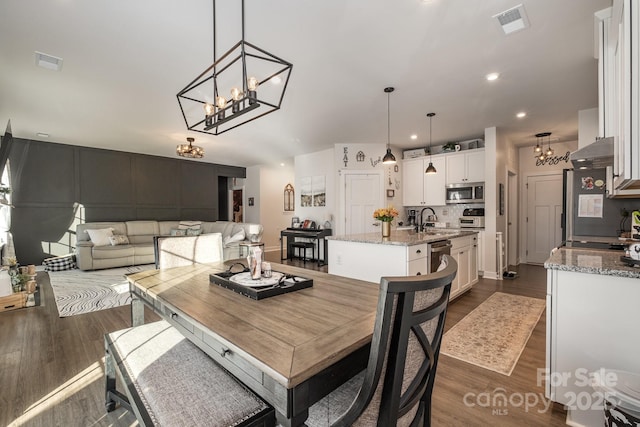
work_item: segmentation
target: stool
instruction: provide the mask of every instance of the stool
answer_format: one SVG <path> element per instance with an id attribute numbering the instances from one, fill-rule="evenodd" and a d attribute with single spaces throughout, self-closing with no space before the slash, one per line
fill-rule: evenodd
<path id="1" fill-rule="evenodd" d="M 242 384 L 166 321 L 160 321 L 105 334 L 106 409 L 113 412 L 117 402 L 133 411 L 141 426 L 166 425 L 211 426 L 237 426 L 270 427 L 275 425 L 275 410 Z M 116 373 L 122 382 L 125 394 L 116 391 Z"/>
<path id="2" fill-rule="evenodd" d="M 315 243 L 311 242 L 295 241 L 297 242 L 290 243 L 294 253 L 294 257 L 296 257 L 296 248 L 298 251 L 297 257 L 302 259 L 305 263 L 307 259 L 306 254 L 307 249 L 312 249 L 312 258 L 310 259 L 315 259 Z M 300 249 L 304 250 L 302 257 L 300 255 Z"/>

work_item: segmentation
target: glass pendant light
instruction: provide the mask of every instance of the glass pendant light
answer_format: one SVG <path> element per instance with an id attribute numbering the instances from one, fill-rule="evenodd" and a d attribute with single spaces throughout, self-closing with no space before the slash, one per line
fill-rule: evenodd
<path id="1" fill-rule="evenodd" d="M 538 157 L 539 154 L 542 153 L 542 147 L 540 144 L 540 139 L 542 135 L 542 134 L 538 133 L 540 134 L 536 134 L 537 142 L 536 140 L 536 145 L 533 150 L 534 152 L 534 156 L 537 157 Z"/>
<path id="2" fill-rule="evenodd" d="M 435 113 L 428 113 L 427 116 L 429 119 L 430 128 L 429 131 L 429 164 L 425 171 L 426 174 L 436 174 L 437 172 L 436 168 L 434 167 L 432 161 L 431 156 L 432 128 L 432 117 L 435 116 Z"/>
<path id="3" fill-rule="evenodd" d="M 546 157 L 549 157 L 554 155 L 554 150 L 551 148 L 550 143 L 550 138 L 551 132 L 547 132 L 546 135 L 548 138 L 548 147 L 545 153 Z"/>
<path id="4" fill-rule="evenodd" d="M 388 129 L 387 146 L 386 153 L 383 158 L 383 164 L 396 164 L 396 158 L 392 153 L 390 147 L 390 93 L 394 91 L 394 87 L 388 87 L 383 90 L 388 96 Z"/>

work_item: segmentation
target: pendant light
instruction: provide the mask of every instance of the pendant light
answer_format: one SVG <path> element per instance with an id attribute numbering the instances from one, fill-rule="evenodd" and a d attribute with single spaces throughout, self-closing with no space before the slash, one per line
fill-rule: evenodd
<path id="1" fill-rule="evenodd" d="M 390 93 L 394 91 L 394 87 L 388 87 L 383 90 L 387 93 L 388 101 L 388 115 L 387 119 L 388 125 L 387 146 L 386 153 L 383 158 L 383 164 L 396 164 L 396 158 L 392 153 L 390 147 Z"/>
<path id="2" fill-rule="evenodd" d="M 540 144 L 540 139 L 542 134 L 536 134 L 537 142 L 536 140 L 536 145 L 533 150 L 534 152 L 534 156 L 537 157 L 542 153 L 542 147 Z"/>
<path id="3" fill-rule="evenodd" d="M 550 138 L 551 132 L 546 132 L 546 136 L 548 137 L 548 147 L 545 153 L 546 157 L 548 157 L 553 156 L 554 152 L 550 145 Z"/>
<path id="4" fill-rule="evenodd" d="M 429 155 L 430 153 L 429 160 L 429 164 L 425 172 L 427 174 L 436 174 L 437 172 L 436 168 L 433 166 L 431 157 L 432 127 L 432 117 L 435 116 L 435 113 L 429 113 L 428 112 L 427 117 L 429 117 Z"/>

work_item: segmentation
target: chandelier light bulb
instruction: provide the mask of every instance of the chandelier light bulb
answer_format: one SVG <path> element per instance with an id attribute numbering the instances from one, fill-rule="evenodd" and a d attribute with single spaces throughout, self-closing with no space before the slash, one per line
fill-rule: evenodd
<path id="1" fill-rule="evenodd" d="M 247 86 L 250 91 L 254 91 L 257 89 L 258 85 L 259 84 L 257 79 L 254 77 L 249 77 L 247 80 Z"/>
<path id="2" fill-rule="evenodd" d="M 546 156 L 552 156 L 554 153 L 553 149 L 550 147 L 549 147 L 546 152 Z"/>
<path id="3" fill-rule="evenodd" d="M 233 87 L 231 90 L 231 96 L 234 101 L 240 101 L 243 95 L 242 91 L 237 87 Z"/>
<path id="4" fill-rule="evenodd" d="M 544 153 L 542 153 L 538 156 L 537 157 L 540 161 L 544 161 L 546 157 Z"/>
<path id="5" fill-rule="evenodd" d="M 542 151 L 542 147 L 540 145 L 536 145 L 536 147 L 534 147 L 534 153 L 541 153 Z"/>
<path id="6" fill-rule="evenodd" d="M 224 97 L 220 96 L 218 96 L 216 100 L 216 103 L 219 109 L 224 109 L 226 106 L 227 101 Z"/>
<path id="7" fill-rule="evenodd" d="M 204 106 L 205 113 L 209 116 L 213 114 L 214 110 L 214 106 L 213 105 L 209 103 L 205 103 Z"/>

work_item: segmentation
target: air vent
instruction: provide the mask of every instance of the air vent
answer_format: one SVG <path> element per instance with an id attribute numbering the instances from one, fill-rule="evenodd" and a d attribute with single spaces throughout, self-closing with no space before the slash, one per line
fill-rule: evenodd
<path id="1" fill-rule="evenodd" d="M 521 4 L 493 16 L 497 20 L 506 35 L 525 29 L 529 27 L 529 23 L 524 6 Z"/>
<path id="2" fill-rule="evenodd" d="M 63 61 L 62 58 L 60 58 L 50 55 L 41 52 L 35 51 L 35 61 L 36 65 L 49 70 L 58 71 L 61 69 Z"/>

